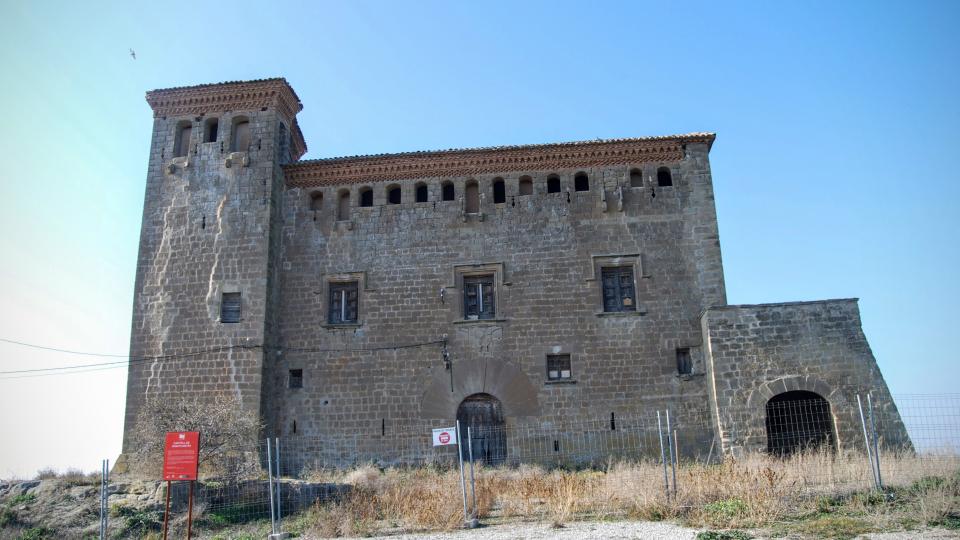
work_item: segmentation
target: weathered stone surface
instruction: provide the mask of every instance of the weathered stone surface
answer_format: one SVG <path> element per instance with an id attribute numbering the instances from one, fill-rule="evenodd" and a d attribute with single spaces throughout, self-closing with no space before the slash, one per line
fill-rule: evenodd
<path id="1" fill-rule="evenodd" d="M 704 134 L 291 162 L 306 150 L 295 121 L 294 93 L 271 81 L 230 84 L 151 92 L 155 113 L 135 294 L 131 354 L 136 357 L 175 356 L 131 363 L 127 399 L 127 449 L 133 420 L 146 397 L 218 399 L 230 395 L 264 416 L 267 435 L 343 441 L 358 433 L 396 433 L 433 422 L 450 423 L 465 397 L 486 392 L 502 402 L 508 425 L 536 421 L 551 425 L 645 415 L 669 408 L 681 424 L 692 426 L 683 438 L 696 451 L 706 452 L 718 426 L 726 449 L 758 438 L 755 416 L 737 434 L 719 408 L 762 410 L 767 398 L 790 389 L 812 389 L 830 400 L 883 384 L 859 327 L 855 305 L 829 303 L 815 320 L 796 322 L 800 308 L 743 310 L 727 304 L 708 154 L 714 135 Z M 633 267 L 636 311 L 604 314 L 600 276 L 602 266 Z M 492 320 L 464 320 L 462 277 L 480 272 L 494 273 L 496 313 Z M 358 281 L 358 322 L 347 326 L 328 323 L 330 282 Z M 547 384 L 547 354 L 571 354 L 574 384 Z M 242 322 L 229 325 L 218 320 L 222 293 L 242 293 Z M 231 149 L 231 125 L 240 115 L 250 121 L 250 147 Z M 179 125 L 192 125 L 192 144 L 186 156 L 173 158 Z M 694 374 L 677 374 L 676 349 L 690 348 Z M 216 116 L 220 126 L 217 141 L 202 143 L 204 119 Z M 480 195 L 478 213 L 467 214 L 464 193 L 476 181 Z M 303 388 L 288 388 L 290 369 L 303 370 Z M 659 167 L 671 170 L 673 186 L 657 185 Z M 574 175 L 586 173 L 590 189 L 576 192 Z M 494 203 L 494 182 L 504 181 L 505 202 Z M 388 188 L 400 187 L 401 204 L 388 204 Z M 854 351 L 860 360 L 851 364 L 832 351 Z M 521 179 L 532 179 L 534 193 L 520 196 Z M 562 191 L 548 194 L 548 178 L 558 176 Z M 442 200 L 442 185 L 454 185 L 455 200 Z M 361 192 L 372 189 L 372 206 L 361 206 Z M 420 185 L 427 186 L 427 202 L 414 202 Z M 642 186 L 631 185 L 631 171 L 642 172 Z M 440 342 L 445 339 L 451 364 L 447 371 Z M 329 451 L 356 457 L 350 448 Z"/>

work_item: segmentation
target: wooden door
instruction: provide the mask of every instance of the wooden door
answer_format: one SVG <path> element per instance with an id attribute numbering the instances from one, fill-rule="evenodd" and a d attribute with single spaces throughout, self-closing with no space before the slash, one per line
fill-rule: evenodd
<path id="1" fill-rule="evenodd" d="M 476 394 L 466 398 L 459 407 L 457 413 L 457 418 L 460 423 L 464 441 L 466 444 L 469 427 L 470 441 L 474 460 L 487 464 L 501 464 L 506 458 L 506 436 L 501 403 L 495 398 L 487 394 Z M 463 455 L 465 460 L 469 459 L 468 445 L 463 444 Z"/>

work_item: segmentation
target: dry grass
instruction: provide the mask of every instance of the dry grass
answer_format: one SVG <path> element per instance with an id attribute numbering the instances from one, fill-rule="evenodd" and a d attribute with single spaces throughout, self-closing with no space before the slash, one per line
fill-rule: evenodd
<path id="1" fill-rule="evenodd" d="M 912 454 L 884 455 L 881 461 L 888 493 L 870 493 L 872 474 L 864 456 L 812 452 L 781 460 L 757 454 L 715 465 L 685 464 L 678 470 L 678 492 L 669 498 L 663 491 L 663 467 L 653 462 L 625 462 L 609 464 L 604 470 L 573 471 L 528 465 L 512 468 L 477 467 L 475 472 L 478 518 L 534 520 L 559 526 L 576 519 L 676 519 L 693 525 L 723 528 L 767 527 L 776 524 L 794 532 L 808 532 L 841 538 L 854 530 L 896 529 L 918 525 L 956 523 L 960 518 L 960 456 L 918 457 Z M 351 484 L 352 492 L 341 501 L 317 505 L 301 521 L 309 532 L 322 536 L 364 536 L 379 531 L 451 530 L 463 524 L 458 471 L 432 468 L 382 469 L 370 465 L 343 472 L 317 470 L 310 480 Z"/>

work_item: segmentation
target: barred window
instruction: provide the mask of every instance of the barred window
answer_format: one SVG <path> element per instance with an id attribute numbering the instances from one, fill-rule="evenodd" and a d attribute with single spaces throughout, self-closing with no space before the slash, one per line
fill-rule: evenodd
<path id="1" fill-rule="evenodd" d="M 464 297 L 464 318 L 468 320 L 491 319 L 495 318 L 495 303 L 494 276 L 492 275 L 474 276 L 468 276 L 463 278 Z"/>
<path id="2" fill-rule="evenodd" d="M 241 293 L 237 292 L 230 293 L 222 293 L 221 304 L 220 323 L 239 323 L 241 318 Z"/>
<path id="3" fill-rule="evenodd" d="M 289 375 L 288 384 L 290 389 L 298 389 L 303 387 L 303 369 L 289 369 Z"/>
<path id="4" fill-rule="evenodd" d="M 633 271 L 631 266 L 602 268 L 603 307 L 605 312 L 617 312 L 636 311 Z"/>
<path id="5" fill-rule="evenodd" d="M 358 282 L 329 283 L 329 305 L 328 324 L 349 324 L 356 323 L 358 319 Z"/>
<path id="6" fill-rule="evenodd" d="M 547 367 L 547 379 L 551 381 L 558 380 L 566 380 L 571 379 L 572 375 L 571 368 L 571 358 L 569 354 L 560 354 L 558 355 L 547 355 L 546 359 Z"/>

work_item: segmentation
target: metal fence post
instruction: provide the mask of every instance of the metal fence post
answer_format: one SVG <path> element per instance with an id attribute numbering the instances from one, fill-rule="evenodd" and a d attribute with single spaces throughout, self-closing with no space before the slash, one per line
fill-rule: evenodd
<path id="1" fill-rule="evenodd" d="M 460 421 L 457 419 L 455 430 L 457 438 L 457 449 L 462 493 L 464 518 L 466 524 L 469 520 L 467 506 L 467 501 L 465 481 L 464 474 L 462 444 L 462 439 L 460 431 Z"/>
<path id="2" fill-rule="evenodd" d="M 669 499 L 670 492 L 668 475 L 668 471 L 664 446 L 662 427 L 660 411 L 658 409 L 657 414 L 658 432 L 660 447 L 661 459 L 663 466 L 665 492 L 668 499 Z"/>
<path id="3" fill-rule="evenodd" d="M 877 479 L 877 473 L 872 455 L 871 443 L 868 435 L 867 428 L 860 395 L 858 393 L 857 397 L 858 407 L 863 434 L 867 458 L 871 469 L 872 478 L 875 488 L 880 489 Z"/>
<path id="4" fill-rule="evenodd" d="M 266 440 L 267 461 L 268 467 L 268 488 L 270 508 L 271 528 L 273 535 L 277 533 L 275 513 L 273 489 L 273 462 L 270 439 L 269 436 Z"/>
<path id="5" fill-rule="evenodd" d="M 669 409 L 665 411 L 666 417 L 666 425 L 667 433 L 668 449 L 672 473 L 672 491 L 675 496 L 676 494 L 676 465 L 674 451 L 674 438 L 671 426 L 670 414 Z"/>
<path id="6" fill-rule="evenodd" d="M 105 540 L 108 530 L 108 520 L 109 510 L 108 506 L 109 488 L 109 483 L 108 479 L 109 473 L 109 460 L 103 460 L 102 463 L 100 513 L 100 539 Z"/>
<path id="7" fill-rule="evenodd" d="M 478 514 L 475 485 L 474 466 L 474 459 L 472 451 L 472 434 L 471 427 L 468 426 L 467 434 L 468 436 L 468 448 L 470 464 L 470 470 L 471 488 L 473 507 L 473 517 L 476 518 Z"/>
<path id="8" fill-rule="evenodd" d="M 871 394 L 868 392 L 867 397 L 868 408 L 872 434 L 873 436 L 873 453 L 876 466 L 876 477 L 878 489 L 883 490 L 883 486 L 882 479 L 880 461 L 878 443 L 878 435 L 873 410 Z"/>
<path id="9" fill-rule="evenodd" d="M 277 515 L 276 521 L 277 523 L 277 531 L 282 533 L 282 508 L 281 485 L 281 454 L 280 441 L 279 437 L 275 437 L 275 453 L 276 465 L 275 469 L 276 473 L 276 493 Z"/>

